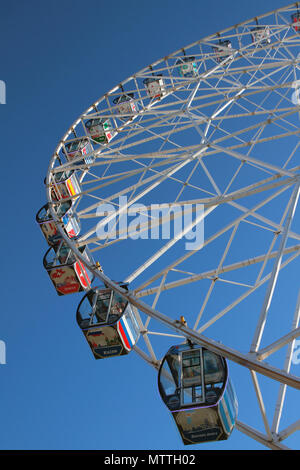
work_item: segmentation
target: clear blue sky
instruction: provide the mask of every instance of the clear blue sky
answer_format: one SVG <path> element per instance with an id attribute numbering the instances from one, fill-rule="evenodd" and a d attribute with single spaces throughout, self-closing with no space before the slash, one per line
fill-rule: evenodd
<path id="1" fill-rule="evenodd" d="M 7 365 L 0 365 L 0 449 L 184 449 L 174 425 L 158 394 L 155 371 L 134 354 L 109 361 L 94 361 L 75 321 L 75 312 L 82 295 L 57 297 L 42 266 L 42 258 L 46 250 L 46 244 L 35 222 L 35 213 L 45 202 L 44 180 L 51 155 L 59 140 L 70 125 L 90 104 L 122 80 L 156 60 L 211 33 L 285 5 L 281 0 L 223 1 L 133 0 L 123 1 L 35 0 L 1 2 L 0 23 L 0 79 L 7 83 L 7 105 L 0 105 L 1 158 L 2 162 L 1 200 L 2 211 L 1 302 L 0 339 L 7 343 Z M 196 446 L 194 450 L 211 449 L 263 449 L 260 445 L 235 430 L 229 442 Z"/>

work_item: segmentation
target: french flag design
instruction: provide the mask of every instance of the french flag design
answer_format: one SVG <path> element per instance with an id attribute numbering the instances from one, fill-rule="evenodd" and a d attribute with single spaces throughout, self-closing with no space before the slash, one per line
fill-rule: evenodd
<path id="1" fill-rule="evenodd" d="M 134 345 L 135 344 L 133 336 L 126 319 L 124 315 L 118 322 L 117 327 L 118 332 L 123 344 L 124 348 L 128 351 L 130 351 Z"/>

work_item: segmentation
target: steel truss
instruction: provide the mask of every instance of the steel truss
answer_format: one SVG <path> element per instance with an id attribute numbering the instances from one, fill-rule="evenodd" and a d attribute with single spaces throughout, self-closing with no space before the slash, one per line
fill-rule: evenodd
<path id="1" fill-rule="evenodd" d="M 134 307 L 142 336 L 134 351 L 156 369 L 169 344 L 189 338 L 224 356 L 235 365 L 233 379 L 239 396 L 238 370 L 249 369 L 249 381 L 261 418 L 256 428 L 250 423 L 238 421 L 236 429 L 272 449 L 287 449 L 283 441 L 300 429 L 299 417 L 280 428 L 284 411 L 288 408 L 288 389 L 300 389 L 300 378 L 291 372 L 295 342 L 299 335 L 300 296 L 298 279 L 300 246 L 299 215 L 296 211 L 300 192 L 299 133 L 300 30 L 290 18 L 300 6 L 296 3 L 242 23 L 196 42 L 154 63 L 120 83 L 94 103 L 72 124 L 57 146 L 51 160 L 46 180 L 47 195 L 53 217 L 63 237 L 75 254 L 99 279 L 126 297 Z M 110 225 L 111 231 L 131 209 L 139 218 L 140 235 L 135 241 L 137 247 L 149 228 L 150 222 L 161 229 L 167 220 L 175 221 L 176 215 L 168 219 L 174 205 L 180 209 L 202 203 L 204 210 L 177 234 L 159 244 L 148 238 L 144 258 L 130 254 L 133 244 L 126 245 L 136 231 L 136 225 L 127 230 L 118 227 L 115 238 L 99 238 L 99 230 Z M 76 241 L 68 240 L 52 207 L 51 188 L 58 171 L 75 169 L 80 176 L 81 192 L 73 202 L 84 229 Z M 81 159 L 66 161 L 62 152 L 65 142 L 85 135 L 92 142 L 95 161 L 88 166 L 77 164 Z M 111 119 L 114 138 L 105 145 L 92 141 L 84 124 L 91 118 Z M 184 248 L 183 239 L 203 222 L 208 229 L 202 244 L 189 251 Z M 135 113 L 120 113 L 113 100 L 124 93 L 134 93 Z M 179 75 L 178 59 L 192 55 L 198 73 L 188 77 Z M 149 98 L 144 80 L 157 77 L 164 81 L 160 98 Z M 103 273 L 97 265 L 89 265 L 77 248 L 86 244 L 104 267 Z M 122 254 L 123 271 L 121 275 L 109 263 L 112 248 Z M 278 398 L 273 404 L 268 387 L 258 381 L 258 374 L 269 379 Z M 177 310 L 178 295 L 186 300 L 186 326 L 179 319 L 182 312 Z M 153 219 L 150 210 L 154 203 L 167 210 L 164 217 Z M 117 273 L 130 285 L 128 293 L 114 282 Z M 283 316 L 277 293 L 286 296 L 286 309 Z M 254 36 L 257 24 L 266 29 L 263 39 Z M 220 39 L 232 41 L 230 50 L 220 46 Z M 104 203 L 110 207 L 105 216 L 98 214 Z M 240 409 L 241 420 L 244 414 L 243 402 Z"/>

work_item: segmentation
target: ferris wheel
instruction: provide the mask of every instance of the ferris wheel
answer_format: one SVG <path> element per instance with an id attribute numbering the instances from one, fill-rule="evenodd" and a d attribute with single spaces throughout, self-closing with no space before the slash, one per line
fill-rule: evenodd
<path id="1" fill-rule="evenodd" d="M 300 189 L 300 127 L 300 12 L 298 2 L 234 26 L 193 43 L 155 62 L 120 83 L 94 103 L 72 124 L 57 146 L 51 160 L 45 182 L 48 203 L 36 214 L 49 246 L 43 261 L 58 295 L 82 292 L 77 309 L 77 321 L 95 357 L 113 361 L 112 355 L 136 354 L 160 372 L 160 389 L 170 410 L 187 409 L 175 394 L 169 396 L 161 383 L 172 378 L 172 364 L 197 364 L 193 371 L 185 369 L 181 387 L 189 404 L 213 402 L 216 382 L 224 392 L 228 366 L 239 403 L 239 413 L 231 422 L 238 430 L 272 449 L 288 448 L 284 441 L 300 429 L 300 417 L 293 412 L 291 421 L 286 422 L 287 410 L 300 386 L 300 379 L 297 375 L 300 307 L 299 279 L 300 231 L 299 215 L 296 211 Z M 244 400 L 239 397 L 239 373 L 247 381 L 245 387 L 252 390 L 263 425 L 263 431 L 243 419 Z M 211 353 L 223 375 L 210 374 L 210 386 L 193 378 L 196 370 L 203 375 L 206 355 Z M 103 334 L 103 324 L 116 326 Z M 88 337 L 92 326 L 94 338 Z M 96 325 L 102 325 L 96 335 Z"/>

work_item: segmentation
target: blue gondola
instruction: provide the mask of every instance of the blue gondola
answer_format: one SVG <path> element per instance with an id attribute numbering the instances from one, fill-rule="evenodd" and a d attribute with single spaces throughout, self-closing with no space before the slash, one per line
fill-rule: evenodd
<path id="1" fill-rule="evenodd" d="M 180 57 L 176 62 L 177 67 L 178 65 L 178 72 L 180 76 L 185 77 L 193 77 L 198 75 L 197 69 L 197 65 L 195 61 L 195 57 L 193 56 L 182 56 L 184 57 Z"/>
<path id="2" fill-rule="evenodd" d="M 93 163 L 95 159 L 94 155 L 92 154 L 93 148 L 88 138 L 83 137 L 75 140 L 70 141 L 64 144 L 63 151 L 68 161 L 73 162 L 71 161 L 80 157 L 83 157 L 83 159 L 76 162 L 77 165 L 81 165 L 84 164 L 88 165 Z"/>
<path id="3" fill-rule="evenodd" d="M 69 238 L 73 238 L 77 236 L 80 232 L 81 227 L 79 219 L 77 215 L 73 210 L 71 201 L 67 201 L 60 204 L 56 204 L 54 207 L 54 210 L 61 221 L 63 228 L 65 232 Z M 48 203 L 40 209 L 36 215 L 36 220 L 40 227 L 45 237 L 47 242 L 50 246 L 54 246 L 62 240 L 62 238 L 54 222 L 49 209 L 49 205 Z"/>
<path id="4" fill-rule="evenodd" d="M 139 337 L 139 328 L 131 306 L 125 298 L 118 293 L 109 288 L 96 288 L 89 291 L 83 298 L 78 306 L 76 316 L 77 322 L 83 333 L 91 349 L 95 359 L 100 359 L 128 354 L 136 343 Z M 126 286 L 121 284 L 121 287 L 126 288 Z"/>
<path id="5" fill-rule="evenodd" d="M 229 377 L 227 363 L 224 358 L 196 344 L 188 342 L 183 344 L 171 347 L 161 363 L 158 376 L 158 388 L 163 401 L 171 412 L 185 445 L 228 439 L 235 425 L 238 406 L 235 392 Z"/>

